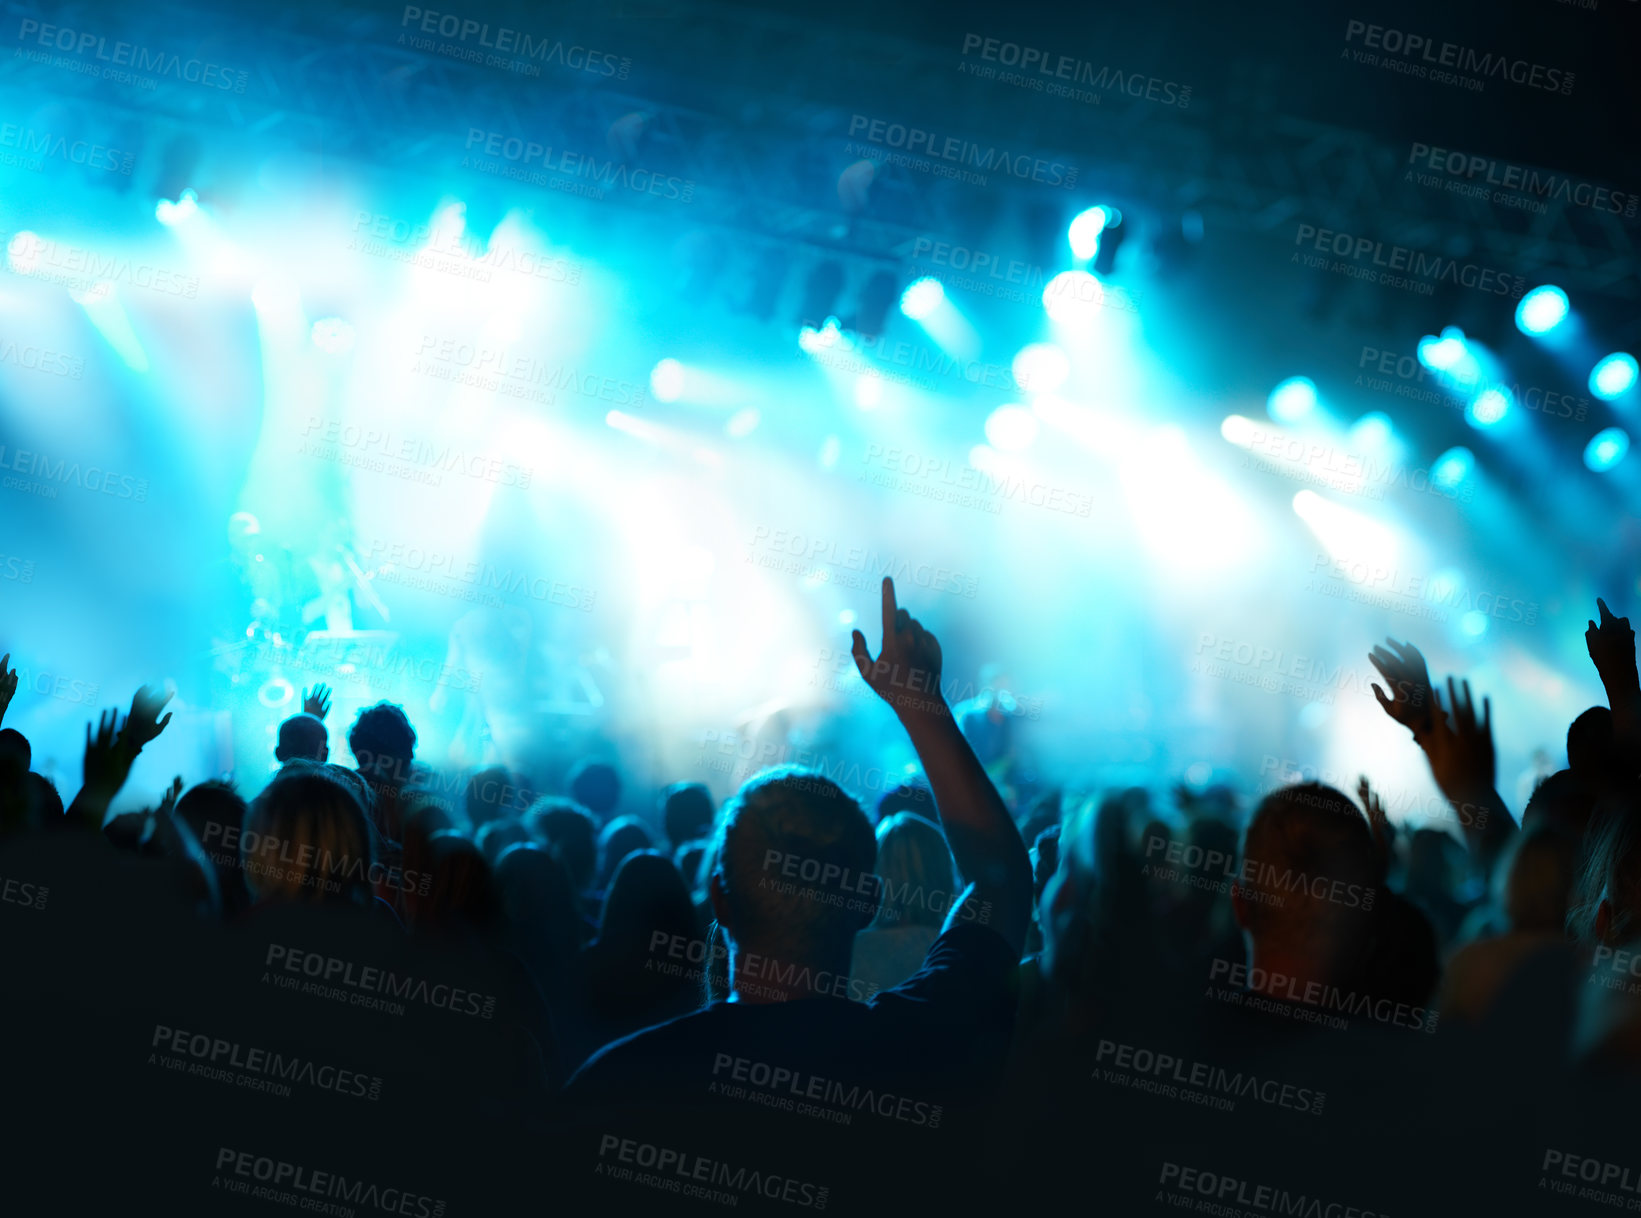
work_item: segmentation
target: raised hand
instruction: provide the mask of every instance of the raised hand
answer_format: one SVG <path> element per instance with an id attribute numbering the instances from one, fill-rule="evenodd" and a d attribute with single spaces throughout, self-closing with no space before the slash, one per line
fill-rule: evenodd
<path id="1" fill-rule="evenodd" d="M 172 716 L 168 711 L 161 720 L 160 713 L 174 695 L 174 691 L 163 691 L 153 686 L 144 685 L 135 695 L 120 739 L 135 752 L 144 747 L 161 733 L 171 720 Z"/>
<path id="2" fill-rule="evenodd" d="M 1372 686 L 1375 696 L 1387 715 L 1410 730 L 1416 738 L 1421 738 L 1439 716 L 1434 714 L 1434 699 L 1426 662 L 1419 650 L 1410 643 L 1398 643 L 1387 637 L 1386 646 L 1375 646 L 1369 656 L 1370 661 L 1392 691 L 1389 697 L 1376 682 Z"/>
<path id="3" fill-rule="evenodd" d="M 898 607 L 892 578 L 885 577 L 882 582 L 882 647 L 875 661 L 870 655 L 864 635 L 858 630 L 852 631 L 852 652 L 859 672 L 870 687 L 901 716 L 922 713 L 950 714 L 940 690 L 942 655 L 938 640 L 904 609 Z"/>
<path id="4" fill-rule="evenodd" d="M 1421 740 L 1437 785 L 1450 800 L 1465 801 L 1493 791 L 1496 778 L 1496 756 L 1491 732 L 1490 699 L 1484 697 L 1481 718 L 1477 717 L 1468 681 L 1457 684 L 1450 676 L 1447 683 L 1450 714 L 1437 713 L 1432 716 L 1430 732 Z"/>
<path id="5" fill-rule="evenodd" d="M 1637 683 L 1635 653 L 1635 635 L 1628 618 L 1613 616 L 1604 600 L 1597 598 L 1600 622 L 1589 621 L 1585 637 L 1589 655 L 1610 695 L 1616 687 L 1632 691 Z"/>
<path id="6" fill-rule="evenodd" d="M 317 683 L 310 689 L 304 689 L 303 696 L 303 711 L 323 720 L 326 716 L 330 707 L 331 697 L 331 692 L 328 686 L 323 683 Z"/>
<path id="7" fill-rule="evenodd" d="M 128 773 L 131 765 L 130 757 L 120 744 L 119 712 L 113 708 L 101 712 L 94 736 L 92 724 L 87 723 L 83 770 L 84 786 L 100 790 L 117 790 Z"/>
<path id="8" fill-rule="evenodd" d="M 1367 776 L 1359 776 L 1358 794 L 1366 813 L 1374 844 L 1375 853 L 1381 881 L 1387 873 L 1394 841 L 1395 831 L 1389 820 L 1382 800 L 1372 789 Z"/>
<path id="9" fill-rule="evenodd" d="M 0 657 L 0 720 L 3 720 L 4 715 L 10 704 L 18 686 L 18 676 L 15 670 L 9 668 L 9 652 Z"/>

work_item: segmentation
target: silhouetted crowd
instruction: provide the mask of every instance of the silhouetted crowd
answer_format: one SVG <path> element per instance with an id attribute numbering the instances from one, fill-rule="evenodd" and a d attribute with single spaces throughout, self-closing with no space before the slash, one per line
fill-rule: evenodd
<path id="1" fill-rule="evenodd" d="M 999 710 L 954 714 L 941 695 L 942 650 L 884 581 L 880 650 L 854 631 L 855 665 L 915 747 L 922 775 L 867 807 L 824 775 L 791 765 L 757 772 L 721 807 L 695 782 L 660 790 L 650 816 L 624 815 L 621 772 L 601 760 L 580 763 L 557 793 L 501 766 L 457 776 L 418 763 L 414 725 L 390 702 L 363 709 L 346 734 L 352 767 L 333 757 L 328 690 L 316 686 L 278 732 L 278 773 L 259 791 L 178 779 L 154 809 L 110 814 L 136 758 L 168 725 L 167 694 L 149 686 L 86 728 L 83 785 L 66 806 L 17 730 L 0 729 L 0 875 L 8 1213 L 472 1215 L 831 1210 L 847 1214 L 1188 1212 L 1328 1218 L 1641 1209 L 1635 1090 L 1641 1076 L 1641 700 L 1631 626 L 1601 603 L 1585 642 L 1609 699 L 1569 725 L 1566 765 L 1513 810 L 1498 793 L 1490 703 L 1454 677 L 1437 686 L 1415 646 L 1389 641 L 1370 652 L 1380 705 L 1423 753 L 1444 802 L 1422 828 L 1393 825 L 1383 791 L 1299 782 L 1263 790 L 1251 808 L 1229 787 L 1041 793 L 1014 808 L 983 761 Z M 0 717 L 18 685 L 0 660 Z"/>

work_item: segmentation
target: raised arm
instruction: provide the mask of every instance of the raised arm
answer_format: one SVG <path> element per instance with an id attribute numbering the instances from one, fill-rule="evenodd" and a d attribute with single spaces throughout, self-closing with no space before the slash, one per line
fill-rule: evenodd
<path id="1" fill-rule="evenodd" d="M 1614 736 L 1631 773 L 1641 772 L 1641 682 L 1637 673 L 1634 632 L 1627 617 L 1614 617 L 1603 599 L 1597 598 L 1600 622 L 1589 621 L 1585 637 L 1588 651 L 1604 687 L 1612 715 Z"/>
<path id="2" fill-rule="evenodd" d="M 892 578 L 882 581 L 882 648 L 874 660 L 860 631 L 853 631 L 853 655 L 864 681 L 891 707 L 913 743 L 931 787 L 938 815 L 962 880 L 974 890 L 953 907 L 947 926 L 962 920 L 961 911 L 968 901 L 990 902 L 990 922 L 1017 954 L 1022 951 L 1032 914 L 1033 880 L 1029 854 L 998 792 L 955 721 L 940 689 L 942 658 L 938 640 L 897 604 Z"/>
<path id="3" fill-rule="evenodd" d="M 15 694 L 19 681 L 16 671 L 8 667 L 10 656 L 8 652 L 4 656 L 0 656 L 0 722 L 3 722 L 5 714 Z"/>

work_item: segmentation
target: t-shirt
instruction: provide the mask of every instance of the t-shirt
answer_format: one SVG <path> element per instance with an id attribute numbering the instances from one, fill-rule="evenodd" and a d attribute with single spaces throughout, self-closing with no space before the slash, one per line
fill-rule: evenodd
<path id="1" fill-rule="evenodd" d="M 564 1096 L 572 1122 L 566 1171 L 572 1190 L 596 1206 L 698 1209 L 707 1206 L 786 1213 L 801 1209 L 879 1212 L 904 1204 L 929 1205 L 959 1176 L 955 1168 L 973 1154 L 975 1132 L 1002 1070 L 1012 1029 L 1017 961 L 1005 940 L 992 929 L 971 924 L 951 928 L 931 945 L 922 969 L 901 985 L 860 1002 L 830 996 L 775 1003 L 722 1002 L 606 1046 L 571 1079 Z"/>

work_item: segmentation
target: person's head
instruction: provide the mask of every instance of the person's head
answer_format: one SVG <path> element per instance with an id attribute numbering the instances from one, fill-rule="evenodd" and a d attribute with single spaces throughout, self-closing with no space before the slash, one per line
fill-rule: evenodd
<path id="1" fill-rule="evenodd" d="M 1427 898 L 1450 898 L 1454 893 L 1463 873 L 1465 858 L 1463 849 L 1452 835 L 1442 830 L 1426 826 L 1415 830 L 1410 838 L 1407 857 L 1405 890 L 1409 896 Z"/>
<path id="2" fill-rule="evenodd" d="M 569 796 L 602 822 L 620 802 L 621 785 L 617 771 L 610 765 L 603 762 L 590 761 L 578 764 L 571 772 L 568 782 Z"/>
<path id="3" fill-rule="evenodd" d="M 501 928 L 501 906 L 490 865 L 478 847 L 461 833 L 447 830 L 433 833 L 428 840 L 425 872 L 430 878 L 425 894 L 418 888 L 406 888 L 405 903 L 408 929 L 417 934 L 492 934 Z"/>
<path id="4" fill-rule="evenodd" d="M 554 797 L 545 797 L 536 801 L 524 817 L 525 826 L 534 837 L 553 852 L 565 868 L 571 882 L 578 893 L 588 891 L 594 882 L 597 859 L 597 822 L 587 810 L 571 800 Z"/>
<path id="5" fill-rule="evenodd" d="M 30 743 L 21 732 L 11 728 L 0 729 L 0 772 L 12 772 L 18 777 L 30 771 L 32 763 L 32 753 Z"/>
<path id="6" fill-rule="evenodd" d="M 1564 832 L 1552 825 L 1542 823 L 1515 834 L 1502 861 L 1501 901 L 1510 930 L 1517 933 L 1564 934 L 1569 906 L 1576 877 L 1577 855 L 1576 843 Z"/>
<path id="7" fill-rule="evenodd" d="M 661 853 L 642 849 L 627 856 L 616 869 L 606 895 L 597 938 L 600 949 L 630 957 L 643 958 L 658 935 L 665 935 L 669 941 L 693 940 L 696 936 L 695 910 L 687 887 L 672 862 Z"/>
<path id="8" fill-rule="evenodd" d="M 532 836 L 520 821 L 508 819 L 490 821 L 481 828 L 476 835 L 475 840 L 482 854 L 493 863 L 507 848 L 530 842 Z"/>
<path id="9" fill-rule="evenodd" d="M 1583 838 L 1590 827 L 1597 797 L 1593 788 L 1581 782 L 1572 770 L 1568 769 L 1549 774 L 1536 786 L 1523 812 L 1522 824 L 1525 829 L 1542 822 L 1558 827 L 1575 838 Z"/>
<path id="10" fill-rule="evenodd" d="M 1242 865 L 1232 891 L 1232 909 L 1251 946 L 1256 963 L 1262 956 L 1312 975 L 1333 973 L 1348 963 L 1365 941 L 1369 928 L 1367 914 L 1374 904 L 1376 875 L 1373 841 L 1365 817 L 1348 797 L 1335 789 L 1315 782 L 1289 785 L 1263 798 L 1244 833 Z"/>
<path id="11" fill-rule="evenodd" d="M 24 779 L 24 789 L 30 823 L 48 829 L 56 829 L 64 824 L 64 805 L 60 794 L 54 784 L 47 777 L 30 771 Z"/>
<path id="12" fill-rule="evenodd" d="M 532 843 L 510 845 L 492 863 L 495 882 L 509 931 L 518 940 L 544 953 L 561 966 L 566 965 L 580 946 L 580 920 L 575 895 L 564 867 L 549 850 Z M 562 982 L 562 976 L 542 979 L 547 983 Z"/>
<path id="13" fill-rule="evenodd" d="M 282 763 L 294 760 L 303 760 L 321 763 L 328 761 L 328 734 L 324 724 L 317 716 L 304 712 L 292 716 L 283 721 L 279 727 L 275 758 Z"/>
<path id="14" fill-rule="evenodd" d="M 877 842 L 865 813 L 853 798 L 822 775 L 790 765 L 764 771 L 746 782 L 728 804 L 716 835 L 716 866 L 708 886 L 713 913 L 733 944 L 790 963 L 849 952 L 855 935 L 875 917 L 879 886 L 873 874 Z"/>
<path id="15" fill-rule="evenodd" d="M 662 820 L 668 843 L 675 849 L 710 833 L 715 815 L 715 806 L 708 789 L 701 783 L 677 783 L 665 788 L 661 797 Z"/>
<path id="16" fill-rule="evenodd" d="M 245 824 L 247 804 L 230 782 L 211 780 L 188 788 L 178 799 L 175 809 L 177 817 L 186 824 L 214 867 L 224 914 L 230 916 L 237 914 L 249 903 L 249 895 L 238 853 L 226 849 L 225 842 L 233 840 L 232 831 L 238 831 Z"/>
<path id="17" fill-rule="evenodd" d="M 926 784 L 919 780 L 900 784 L 883 792 L 876 803 L 875 812 L 875 823 L 880 824 L 899 813 L 912 813 L 932 822 L 938 821 L 938 814 L 935 808 L 932 792 Z"/>
<path id="18" fill-rule="evenodd" d="M 879 824 L 876 833 L 877 849 L 876 874 L 883 880 L 884 894 L 874 926 L 885 929 L 911 925 L 940 928 L 949 908 L 959 895 L 954 865 L 943 833 L 937 825 L 913 813 L 898 812 Z"/>
<path id="19" fill-rule="evenodd" d="M 396 704 L 382 701 L 361 710 L 348 735 L 348 742 L 361 774 L 375 784 L 395 788 L 408 783 L 417 737 L 402 707 Z"/>
<path id="20" fill-rule="evenodd" d="M 1598 786 L 1604 783 L 1616 766 L 1618 759 L 1611 711 L 1607 707 L 1597 706 L 1588 709 L 1573 720 L 1568 730 L 1566 741 L 1568 768 L 1588 786 Z"/>
<path id="21" fill-rule="evenodd" d="M 599 854 L 599 875 L 603 885 L 608 886 L 621 862 L 630 854 L 650 848 L 652 844 L 649 830 L 638 817 L 626 816 L 616 818 L 607 824 L 600 833 L 598 842 Z"/>
<path id="22" fill-rule="evenodd" d="M 318 767 L 282 771 L 248 807 L 240 843 L 246 887 L 252 899 L 259 903 L 273 901 L 364 904 L 370 900 L 371 838 L 367 817 L 351 789 Z"/>
<path id="23" fill-rule="evenodd" d="M 1641 935 L 1641 809 L 1633 798 L 1604 800 L 1597 807 L 1579 866 L 1579 875 L 1568 920 L 1569 929 L 1583 942 L 1615 947 Z"/>
<path id="24" fill-rule="evenodd" d="M 474 830 L 493 820 L 516 816 L 524 811 L 531 801 L 523 783 L 519 782 L 505 767 L 497 766 L 477 771 L 467 785 L 465 804 L 469 821 Z"/>

